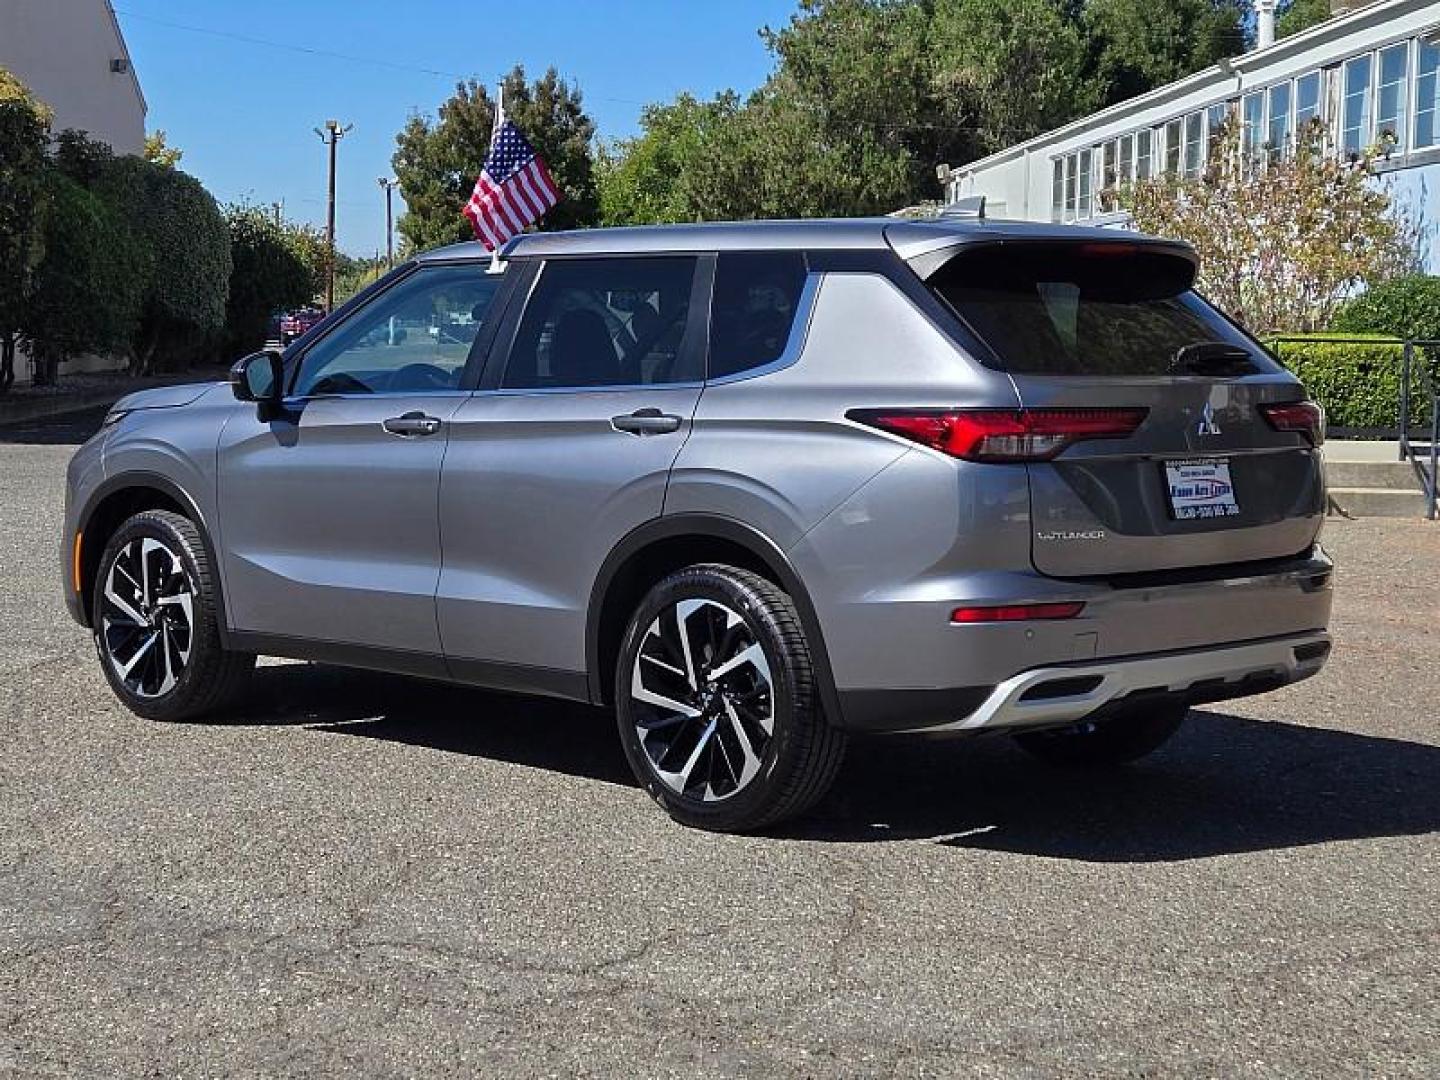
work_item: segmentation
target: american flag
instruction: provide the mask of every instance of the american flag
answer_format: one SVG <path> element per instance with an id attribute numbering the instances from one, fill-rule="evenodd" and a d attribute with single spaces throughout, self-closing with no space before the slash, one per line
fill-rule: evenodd
<path id="1" fill-rule="evenodd" d="M 544 163 L 514 124 L 506 119 L 495 132 L 483 170 L 477 180 L 472 194 L 463 212 L 470 221 L 479 240 L 492 252 L 541 216 L 559 201 L 559 193 Z"/>

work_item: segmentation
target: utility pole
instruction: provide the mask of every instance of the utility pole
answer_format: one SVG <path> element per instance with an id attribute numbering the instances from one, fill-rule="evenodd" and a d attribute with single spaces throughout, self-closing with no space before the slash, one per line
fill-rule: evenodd
<path id="1" fill-rule="evenodd" d="M 342 126 L 338 120 L 326 120 L 323 128 L 314 128 L 315 132 L 328 147 L 329 166 L 328 171 L 326 305 L 326 315 L 334 308 L 335 250 L 336 161 L 338 141 L 353 128 L 353 124 Z"/>
<path id="2" fill-rule="evenodd" d="M 394 252 L 393 247 L 393 223 L 392 194 L 393 190 L 398 184 L 398 180 L 382 177 L 377 180 L 378 185 L 384 190 L 386 211 L 386 264 L 387 270 L 393 269 Z"/>

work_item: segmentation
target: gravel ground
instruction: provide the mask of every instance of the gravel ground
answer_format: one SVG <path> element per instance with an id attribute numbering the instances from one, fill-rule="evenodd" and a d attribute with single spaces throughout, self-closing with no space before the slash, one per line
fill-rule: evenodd
<path id="1" fill-rule="evenodd" d="M 706 835 L 673 826 L 630 782 L 608 718 L 587 709 L 303 664 L 265 665 L 245 714 L 227 725 L 152 725 L 118 708 L 99 673 L 87 635 L 67 621 L 58 596 L 57 547 L 65 447 L 58 436 L 0 444 L 0 622 L 0 711 L 8 738 L 0 763 L 0 1076 L 225 1075 L 1057 1075 L 1132 1074 L 1427 1076 L 1440 1075 L 1440 648 L 1440 599 L 1424 586 L 1440 564 L 1440 527 L 1412 521 L 1335 521 L 1325 540 L 1340 565 L 1335 659 L 1320 677 L 1288 690 L 1199 712 L 1176 740 L 1142 766 L 1105 780 L 1053 774 L 1023 758 L 1005 741 L 878 740 L 856 745 L 832 796 L 810 819 L 765 839 Z"/>

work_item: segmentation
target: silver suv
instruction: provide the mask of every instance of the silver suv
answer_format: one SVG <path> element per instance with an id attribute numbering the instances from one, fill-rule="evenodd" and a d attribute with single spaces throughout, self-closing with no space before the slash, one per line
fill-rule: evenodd
<path id="1" fill-rule="evenodd" d="M 757 829 L 807 809 L 827 790 L 851 732 L 1007 733 L 1050 763 L 1089 767 L 1131 761 L 1161 745 L 1195 704 L 1267 691 L 1315 673 L 1327 658 L 1332 566 L 1316 543 L 1325 508 L 1319 408 L 1253 339 L 1192 291 L 1197 260 L 1186 246 L 1115 232 L 988 221 L 849 220 L 658 227 L 520 236 L 493 267 L 474 244 L 433 251 L 405 264 L 278 354 L 259 352 L 236 363 L 229 383 L 150 390 L 123 399 L 70 465 L 64 547 L 65 594 L 73 617 L 93 630 L 105 675 L 125 705 L 145 718 L 182 719 L 220 711 L 239 693 L 257 654 L 304 658 L 612 706 L 634 774 L 675 819 L 711 829 Z"/>

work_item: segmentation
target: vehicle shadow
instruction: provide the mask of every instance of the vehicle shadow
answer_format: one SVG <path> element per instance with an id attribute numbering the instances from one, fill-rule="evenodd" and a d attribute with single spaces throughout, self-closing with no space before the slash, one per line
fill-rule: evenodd
<path id="1" fill-rule="evenodd" d="M 1004 738 L 963 742 L 868 739 L 862 753 L 851 755 L 822 811 L 797 824 L 787 835 L 819 840 L 928 840 L 946 845 L 1087 861 L 1160 862 L 1385 836 L 1418 835 L 1440 830 L 1440 747 L 1273 721 L 1257 721 L 1215 711 L 1197 710 L 1171 743 L 1140 763 L 1100 773 L 1061 770 L 1035 762 Z"/>
<path id="2" fill-rule="evenodd" d="M 837 843 L 920 842 L 1086 861 L 1141 862 L 1175 861 L 1336 841 L 1440 832 L 1440 746 L 1234 716 L 1206 709 L 1194 712 L 1173 742 L 1140 764 L 1104 773 L 1076 773 L 1049 768 L 1027 757 L 1004 738 L 946 740 L 903 737 L 857 739 L 830 795 L 808 816 L 770 832 L 776 838 Z M 619 785 L 634 786 L 609 713 L 574 703 L 496 693 L 322 665 L 289 664 L 258 668 L 252 693 L 230 723 L 309 726 L 316 731 L 377 739 L 523 765 Z"/>
<path id="3" fill-rule="evenodd" d="M 225 719 L 232 725 L 303 725 L 317 731 L 377 739 L 548 770 L 608 783 L 636 786 L 617 737 L 612 716 L 605 711 L 561 700 L 513 695 L 328 665 L 295 663 L 257 668 L 244 703 Z"/>

